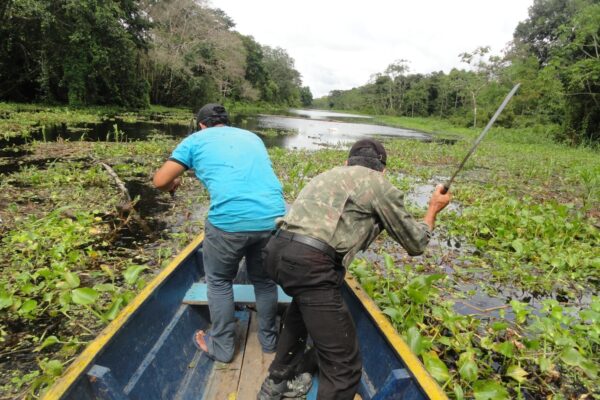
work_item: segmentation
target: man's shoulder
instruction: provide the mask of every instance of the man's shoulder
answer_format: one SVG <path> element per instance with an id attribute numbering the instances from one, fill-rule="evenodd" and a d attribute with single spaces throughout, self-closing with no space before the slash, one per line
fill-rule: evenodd
<path id="1" fill-rule="evenodd" d="M 350 192 L 356 194 L 366 192 L 385 193 L 388 182 L 382 173 L 359 166 L 337 166 L 318 175 L 311 180 L 307 186 L 308 190 L 313 191 L 322 192 L 324 196 L 329 196 L 333 193 L 342 192 Z"/>
<path id="2" fill-rule="evenodd" d="M 190 134 L 181 141 L 181 143 L 195 143 L 203 139 L 203 132 L 201 131 L 197 131 L 195 132 Z"/>
<path id="3" fill-rule="evenodd" d="M 243 143 L 256 142 L 261 144 L 263 143 L 259 136 L 252 132 L 248 130 L 240 128 L 229 126 L 221 126 L 217 127 L 209 128 L 205 131 L 210 134 L 210 138 L 213 140 L 223 141 L 227 141 L 244 145 Z M 240 140 L 242 143 L 239 143 Z"/>
<path id="4" fill-rule="evenodd" d="M 371 182 L 374 184 L 381 184 L 386 180 L 381 172 L 375 171 L 363 166 L 337 166 L 319 175 L 320 178 L 326 180 L 347 180 L 355 182 L 358 181 Z"/>
<path id="5" fill-rule="evenodd" d="M 218 126 L 205 129 L 207 133 L 208 132 L 215 134 L 229 133 L 238 134 L 250 134 L 256 136 L 253 132 L 250 131 L 245 129 L 227 125 L 221 125 L 223 126 Z"/>

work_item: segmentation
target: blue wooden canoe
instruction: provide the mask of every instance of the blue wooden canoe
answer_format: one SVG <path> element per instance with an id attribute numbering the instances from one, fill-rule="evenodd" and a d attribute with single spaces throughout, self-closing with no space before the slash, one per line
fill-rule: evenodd
<path id="1" fill-rule="evenodd" d="M 236 356 L 231 364 L 214 362 L 196 349 L 191 340 L 194 331 L 209 326 L 209 310 L 202 298 L 203 285 L 197 283 L 204 277 L 201 252 L 203 236 L 199 236 L 141 291 L 139 295 L 112 321 L 69 367 L 62 376 L 45 394 L 44 399 L 142 399 L 146 400 L 157 399 L 254 400 L 273 355 L 262 353 L 256 337 L 256 321 L 250 308 L 241 307 L 236 313 L 238 320 L 238 339 Z M 402 399 L 447 399 L 444 393 L 373 302 L 352 277 L 347 277 L 343 293 L 356 325 L 364 367 L 358 397 L 367 400 Z M 234 294 L 236 302 L 251 303 L 254 299 L 245 286 L 238 286 Z M 307 399 L 315 399 L 318 381 L 315 377 Z M 281 293 L 280 302 L 290 301 L 285 294 Z"/>

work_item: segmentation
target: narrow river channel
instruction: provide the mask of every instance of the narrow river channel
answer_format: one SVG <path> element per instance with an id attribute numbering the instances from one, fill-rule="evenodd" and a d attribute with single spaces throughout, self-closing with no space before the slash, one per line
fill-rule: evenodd
<path id="1" fill-rule="evenodd" d="M 281 147 L 289 149 L 301 149 L 316 150 L 322 148 L 344 148 L 356 140 L 369 137 L 374 138 L 405 138 L 430 141 L 432 136 L 416 131 L 379 125 L 371 123 L 373 117 L 317 110 L 303 110 L 293 109 L 278 115 L 255 114 L 238 114 L 232 116 L 232 125 L 255 132 L 261 136 L 267 147 Z M 93 124 L 88 123 L 71 125 L 63 124 L 46 126 L 34 129 L 30 138 L 40 141 L 55 141 L 60 139 L 71 141 L 139 141 L 148 140 L 155 136 L 165 136 L 173 138 L 183 138 L 193 131 L 193 124 L 171 123 L 161 121 L 159 116 L 156 120 L 131 122 L 116 118 Z M 23 144 L 24 137 L 0 142 L 2 148 Z M 6 153 L 6 157 L 13 157 L 18 154 Z"/>
<path id="2" fill-rule="evenodd" d="M 234 125 L 259 133 L 272 130 L 276 135 L 262 135 L 267 147 L 282 147 L 290 149 L 305 149 L 314 150 L 325 147 L 342 148 L 347 147 L 348 144 L 364 138 L 404 138 L 424 140 L 432 140 L 429 135 L 411 130 L 378 125 L 370 123 L 371 117 L 318 110 L 290 110 L 290 115 L 283 116 L 279 115 L 258 115 L 250 117 L 237 117 L 234 121 Z"/>

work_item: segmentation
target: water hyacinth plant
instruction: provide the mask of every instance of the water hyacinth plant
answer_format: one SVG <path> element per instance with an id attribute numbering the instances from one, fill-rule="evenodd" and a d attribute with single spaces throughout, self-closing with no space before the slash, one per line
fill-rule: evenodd
<path id="1" fill-rule="evenodd" d="M 551 142 L 536 129 L 510 130 L 494 128 L 453 185 L 455 208 L 441 212 L 433 243 L 423 256 L 410 258 L 384 235 L 350 268 L 451 398 L 501 399 L 506 398 L 592 398 L 597 395 L 600 267 L 598 216 L 600 205 L 597 179 L 600 161 L 594 148 L 571 148 Z M 155 273 L 201 229 L 209 198 L 205 189 L 189 174 L 174 199 L 151 188 L 151 175 L 169 155 L 178 140 L 159 129 L 143 140 L 130 141 L 122 122 L 111 122 L 107 131 L 91 142 L 90 135 L 74 141 L 31 135 L 0 155 L 0 397 L 38 397 L 108 321 L 112 320 Z M 446 122 L 387 118 L 385 123 L 442 132 L 454 141 L 383 140 L 388 151 L 387 178 L 406 193 L 444 181 L 467 151 L 477 131 L 453 127 Z M 268 151 L 289 203 L 315 175 L 345 162 L 346 149 L 325 149 L 313 151 L 272 148 Z M 187 127 L 190 115 L 186 110 L 153 109 L 120 115 L 127 122 L 158 120 L 180 121 Z M 109 119 L 113 116 L 91 108 L 84 113 L 47 108 L 43 118 L 67 118 L 67 125 L 89 118 Z M 130 192 L 132 204 L 123 203 L 123 194 L 101 163 L 108 164 Z M 10 106 L 2 123 L 21 126 L 18 107 Z M 132 206 L 153 232 L 147 236 L 130 214 Z M 423 204 L 412 204 L 407 197 L 406 205 L 418 218 L 423 215 Z"/>

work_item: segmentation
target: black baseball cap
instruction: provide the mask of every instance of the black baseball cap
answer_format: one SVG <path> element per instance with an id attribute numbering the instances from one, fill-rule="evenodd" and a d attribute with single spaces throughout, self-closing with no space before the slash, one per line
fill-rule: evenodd
<path id="1" fill-rule="evenodd" d="M 205 125 L 210 126 L 212 125 L 211 121 L 228 121 L 228 115 L 226 109 L 222 105 L 215 103 L 209 103 L 202 107 L 198 112 L 196 118 L 197 123 L 202 123 Z"/>
<path id="2" fill-rule="evenodd" d="M 361 157 L 374 158 L 378 160 L 385 166 L 387 159 L 387 154 L 385 149 L 381 143 L 373 139 L 362 139 L 358 141 L 351 147 L 348 158 L 355 157 Z"/>

